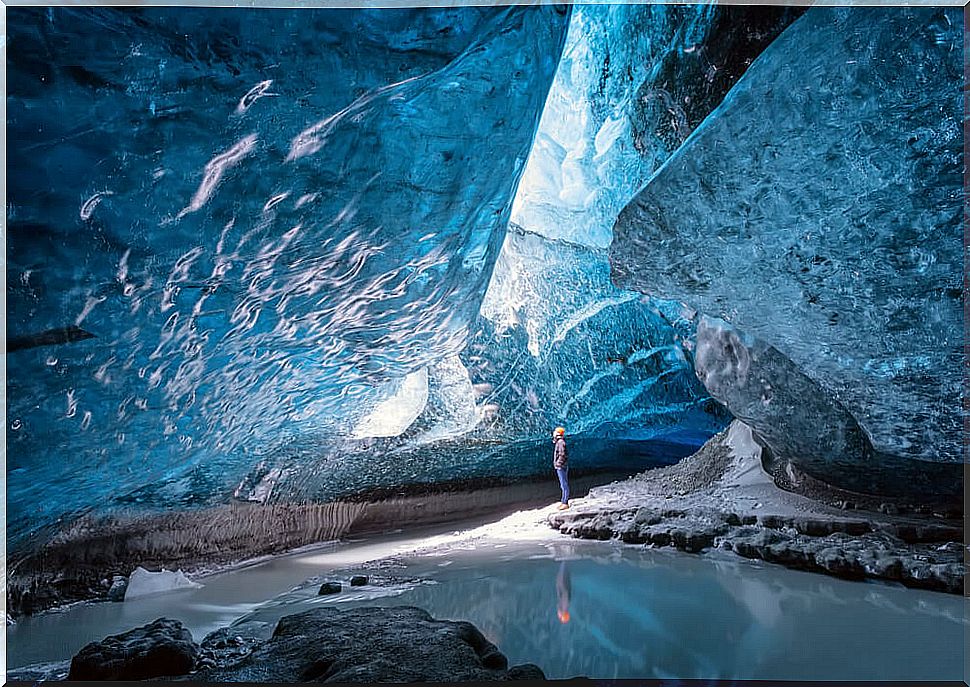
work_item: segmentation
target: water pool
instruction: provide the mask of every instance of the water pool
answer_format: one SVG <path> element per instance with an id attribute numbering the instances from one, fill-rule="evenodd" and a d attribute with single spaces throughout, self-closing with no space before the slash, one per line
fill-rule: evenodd
<path id="1" fill-rule="evenodd" d="M 239 628 L 271 627 L 279 617 L 318 606 L 413 605 L 427 609 L 436 618 L 471 620 L 508 656 L 511 663 L 537 663 L 549 677 L 755 679 L 959 680 L 963 677 L 969 602 L 962 597 L 871 583 L 849 582 L 716 554 L 697 557 L 673 551 L 549 537 L 543 540 L 460 539 L 431 550 L 404 555 L 391 543 L 343 547 L 280 558 L 205 580 L 207 587 L 119 604 L 91 604 L 28 620 L 9 630 L 8 643 L 9 666 L 66 659 L 85 642 L 165 615 L 183 620 L 196 638 L 235 619 Z M 348 589 L 336 596 L 317 596 L 319 579 L 345 579 L 373 559 L 383 559 L 383 566 L 366 569 L 372 580 L 395 579 L 399 582 Z"/>

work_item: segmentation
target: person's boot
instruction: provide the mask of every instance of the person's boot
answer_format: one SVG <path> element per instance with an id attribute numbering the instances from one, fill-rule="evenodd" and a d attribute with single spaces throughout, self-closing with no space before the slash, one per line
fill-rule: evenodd
<path id="1" fill-rule="evenodd" d="M 568 503 L 560 503 L 558 507 L 558 510 L 562 510 L 570 508 L 569 507 Z"/>

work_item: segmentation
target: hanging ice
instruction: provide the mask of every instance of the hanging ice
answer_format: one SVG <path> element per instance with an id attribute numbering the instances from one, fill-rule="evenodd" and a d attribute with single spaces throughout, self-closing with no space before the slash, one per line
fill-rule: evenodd
<path id="1" fill-rule="evenodd" d="M 851 413 L 880 452 L 914 458 L 959 462 L 963 450 L 962 375 L 963 361 L 962 279 L 962 56 L 963 16 L 955 9 L 812 8 L 762 54 L 719 107 L 620 214 L 611 251 L 614 279 L 621 286 L 680 300 L 772 345 Z M 814 422 L 800 403 L 776 429 L 797 436 Z"/>

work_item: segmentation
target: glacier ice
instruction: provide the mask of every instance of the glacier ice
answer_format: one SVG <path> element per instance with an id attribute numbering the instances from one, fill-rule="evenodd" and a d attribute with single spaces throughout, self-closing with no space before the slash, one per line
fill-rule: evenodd
<path id="1" fill-rule="evenodd" d="M 129 600 L 146 596 L 188 589 L 200 588 L 204 586 L 187 578 L 182 570 L 172 571 L 164 569 L 157 571 L 151 571 L 139 566 L 131 573 L 125 593 L 124 600 Z"/>
<path id="2" fill-rule="evenodd" d="M 462 354 L 474 383 L 485 391 L 480 402 L 490 410 L 482 425 L 495 437 L 546 438 L 550 427 L 563 425 L 570 434 L 648 438 L 680 428 L 715 433 L 723 420 L 698 382 L 683 347 L 693 337 L 691 314 L 675 302 L 657 301 L 617 289 L 610 281 L 609 265 L 605 251 L 513 229 L 507 235 L 483 304 L 479 328 Z"/>
<path id="3" fill-rule="evenodd" d="M 560 63 L 543 111 L 537 135 L 512 210 L 512 221 L 527 230 L 549 237 L 597 247 L 609 246 L 614 219 L 659 166 L 672 154 L 720 101 L 758 53 L 803 11 L 799 8 L 730 6 L 724 4 L 576 4 Z"/>
<path id="4" fill-rule="evenodd" d="M 396 391 L 388 398 L 381 401 L 364 417 L 360 419 L 354 430 L 354 436 L 361 438 L 389 436 L 397 436 L 406 430 L 424 410 L 428 400 L 428 372 L 426 367 L 409 374 L 398 382 Z"/>
<path id="5" fill-rule="evenodd" d="M 611 253 L 614 280 L 621 286 L 683 302 L 769 344 L 849 412 L 881 455 L 960 462 L 963 449 L 962 376 L 963 360 L 962 271 L 962 57 L 963 15 L 954 8 L 811 8 L 760 55 L 721 104 L 665 164 L 617 218 Z M 804 398 L 786 416 L 774 419 L 774 433 L 815 436 L 810 399 Z"/>
<path id="6" fill-rule="evenodd" d="M 561 51 L 570 13 L 566 6 L 529 7 L 386 10 L 309 10 L 150 8 L 13 8 L 8 16 L 8 120 L 10 168 L 7 307 L 9 335 L 29 343 L 45 332 L 76 327 L 94 336 L 59 346 L 25 345 L 7 355 L 10 536 L 148 485 L 184 479 L 194 464 L 252 464 L 290 438 L 351 431 L 408 376 L 459 351 L 474 321 L 509 219 L 510 207 Z"/>
<path id="7" fill-rule="evenodd" d="M 832 442 L 828 457 L 851 454 L 811 422 L 810 413 L 871 444 L 875 462 L 893 466 L 887 452 L 925 457 L 931 446 L 950 451 L 957 393 L 941 373 L 945 353 L 932 336 L 955 345 L 951 248 L 929 236 L 959 213 L 952 179 L 963 160 L 952 141 L 959 124 L 951 47 L 958 16 L 943 11 L 909 10 L 899 20 L 877 12 L 707 5 L 597 5 L 499 8 L 307 10 L 116 8 L 11 8 L 8 34 L 9 229 L 8 248 L 8 534 L 15 543 L 82 510 L 204 507 L 234 498 L 262 503 L 329 499 L 418 483 L 521 477 L 548 469 L 548 430 L 562 423 L 573 437 L 577 465 L 642 468 L 649 438 L 701 443 L 737 413 L 777 445 L 799 451 L 816 438 Z M 765 370 L 809 393 L 835 391 L 834 403 L 811 400 L 788 420 L 758 408 L 761 378 L 716 385 L 732 335 Z M 832 246 L 843 231 L 858 240 L 877 219 L 893 231 L 874 232 L 877 250 L 899 241 L 890 269 L 847 281 L 844 271 L 869 264 Z M 891 191 L 910 178 L 921 192 L 934 174 L 939 185 L 893 205 Z M 713 257 L 714 290 L 692 282 L 692 270 Z M 893 310 L 914 315 L 868 330 L 862 325 Z M 662 232 L 643 227 L 641 207 L 661 212 Z M 916 302 L 940 283 L 943 290 L 933 313 Z M 786 240 L 794 247 L 781 264 L 769 258 Z M 906 126 L 875 124 L 900 111 Z M 879 187 L 866 164 L 898 186 Z M 763 178 L 731 176 L 740 164 Z M 696 311 L 729 321 L 715 328 Z M 781 57 L 810 50 L 796 65 Z M 849 180 L 833 190 L 832 170 Z"/>
<path id="8" fill-rule="evenodd" d="M 859 493 L 918 498 L 923 505 L 953 506 L 962 500 L 962 466 L 947 462 L 919 461 L 881 452 L 875 449 L 860 425 L 841 403 L 772 346 L 716 318 L 701 316 L 697 325 L 694 357 L 696 373 L 712 396 L 727 407 L 733 415 L 755 431 L 772 453 L 764 463 L 778 484 L 788 488 L 801 489 L 804 474 L 816 481 Z"/>

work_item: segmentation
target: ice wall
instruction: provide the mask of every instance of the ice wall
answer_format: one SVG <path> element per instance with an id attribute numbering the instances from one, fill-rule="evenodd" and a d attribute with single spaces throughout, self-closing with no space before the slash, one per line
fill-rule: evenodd
<path id="1" fill-rule="evenodd" d="M 647 438 L 677 429 L 716 433 L 723 422 L 705 390 L 697 382 L 686 346 L 693 333 L 692 312 L 677 303 L 646 298 L 635 292 L 618 290 L 611 282 L 606 252 L 514 229 L 508 234 L 483 305 L 481 325 L 462 356 L 482 394 L 485 424 L 497 437 L 546 438 L 550 428 L 562 424 L 570 434 L 591 434 Z"/>
<path id="2" fill-rule="evenodd" d="M 841 403 L 789 359 L 764 341 L 737 330 L 722 320 L 701 316 L 696 332 L 695 370 L 706 389 L 735 416 L 756 432 L 759 440 L 771 449 L 763 464 L 780 486 L 797 491 L 810 491 L 819 482 L 858 494 L 875 494 L 902 498 L 921 507 L 943 509 L 957 507 L 963 500 L 962 466 L 949 462 L 918 461 L 876 450 L 856 419 Z"/>
<path id="3" fill-rule="evenodd" d="M 722 427 L 723 415 L 694 378 L 689 352 L 683 349 L 693 336 L 692 314 L 674 302 L 649 299 L 633 291 L 618 289 L 609 281 L 608 246 L 616 214 L 722 98 L 756 55 L 801 12 L 796 9 L 706 5 L 616 5 L 577 5 L 513 209 L 513 230 L 507 235 L 481 309 L 483 324 L 464 355 L 471 377 L 482 392 L 483 423 L 490 436 L 523 440 L 545 438 L 550 427 L 564 424 L 568 433 L 648 438 L 672 431 L 713 433 Z"/>
<path id="4" fill-rule="evenodd" d="M 251 10 L 136 8 L 12 8 L 8 15 L 8 129 L 9 151 L 8 324 L 8 495 L 11 536 L 141 486 L 172 479 L 200 461 L 246 463 L 296 437 L 357 429 L 385 431 L 367 419 L 410 375 L 459 351 L 478 312 L 567 28 L 569 8 L 549 6 L 428 10 Z"/>
<path id="5" fill-rule="evenodd" d="M 962 14 L 956 9 L 812 8 L 758 58 L 724 101 L 618 216 L 611 252 L 614 280 L 620 286 L 684 302 L 770 344 L 849 412 L 880 452 L 905 457 L 947 461 L 961 461 L 963 340 L 961 227 L 963 188 Z M 777 428 L 793 435 L 815 433 L 807 403 L 796 406 Z"/>
<path id="6" fill-rule="evenodd" d="M 615 216 L 720 101 L 752 61 L 804 9 L 780 7 L 703 4 L 596 4 L 575 6 L 560 65 L 547 100 L 534 145 L 513 207 L 512 220 L 527 230 L 548 237 L 598 247 L 609 246 Z"/>

